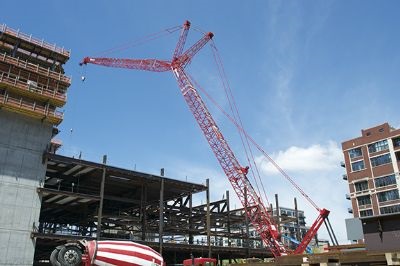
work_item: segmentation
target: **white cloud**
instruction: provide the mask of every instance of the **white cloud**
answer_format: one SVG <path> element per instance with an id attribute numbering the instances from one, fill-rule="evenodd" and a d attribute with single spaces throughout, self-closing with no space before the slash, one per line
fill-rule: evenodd
<path id="1" fill-rule="evenodd" d="M 328 142 L 328 144 L 324 146 L 320 144 L 316 144 L 305 148 L 293 146 L 284 151 L 279 151 L 271 156 L 279 166 L 287 171 L 298 171 L 303 172 L 327 170 L 331 170 L 337 168 L 342 158 L 342 154 L 341 150 L 335 142 Z M 265 157 L 257 157 L 256 162 L 260 165 L 261 169 L 265 174 L 278 173 L 278 170 L 273 166 L 271 162 L 266 162 Z"/>

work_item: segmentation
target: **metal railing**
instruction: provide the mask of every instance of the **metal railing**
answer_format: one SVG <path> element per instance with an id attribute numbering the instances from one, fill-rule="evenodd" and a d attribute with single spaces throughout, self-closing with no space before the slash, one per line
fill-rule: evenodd
<path id="1" fill-rule="evenodd" d="M 44 86 L 39 84 L 35 86 L 26 82 L 21 81 L 18 77 L 13 77 L 4 72 L 0 72 L 0 82 L 19 89 L 25 91 L 45 96 L 46 97 L 58 100 L 64 103 L 65 103 L 66 99 L 66 95 L 65 93 L 61 93 L 56 90 L 51 90 L 48 86 Z"/>
<path id="2" fill-rule="evenodd" d="M 36 104 L 36 102 L 30 102 L 23 99 L 22 97 L 20 98 L 13 97 L 7 94 L 0 94 L 0 105 L 8 105 L 10 106 L 28 111 L 32 111 L 40 115 L 52 117 L 56 118 L 56 120 L 60 120 L 60 123 L 63 118 L 63 113 L 55 109 L 50 108 Z"/>
<path id="3" fill-rule="evenodd" d="M 3 25 L 0 25 L 0 32 L 2 32 L 16 37 L 34 44 L 39 46 L 45 48 L 63 55 L 69 58 L 70 56 L 70 51 L 67 50 L 62 47 L 57 47 L 56 44 L 51 44 L 47 42 L 46 42 L 42 39 L 35 38 L 30 35 L 23 33 L 18 30 L 13 29 L 9 27 L 5 24 L 1 24 Z"/>
<path id="4" fill-rule="evenodd" d="M 0 58 L 2 61 L 25 69 L 29 71 L 37 73 L 41 75 L 55 79 L 66 83 L 69 84 L 71 83 L 71 78 L 64 75 L 62 73 L 53 71 L 48 68 L 47 69 L 36 64 L 31 63 L 25 60 L 21 60 L 21 59 L 6 55 L 6 53 L 4 53 Z"/>

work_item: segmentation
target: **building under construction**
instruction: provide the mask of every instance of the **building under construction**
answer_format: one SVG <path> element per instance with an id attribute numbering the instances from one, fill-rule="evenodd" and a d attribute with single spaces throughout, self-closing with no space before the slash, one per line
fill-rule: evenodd
<path id="1" fill-rule="evenodd" d="M 181 263 L 185 259 L 193 257 L 212 257 L 233 262 L 239 258 L 270 258 L 274 255 L 265 248 L 263 241 L 257 234 L 253 234 L 245 208 L 231 210 L 229 191 L 225 193 L 224 198 L 217 201 L 210 201 L 210 185 L 207 179 L 202 185 L 166 178 L 162 170 L 159 176 L 107 165 L 106 157 L 99 163 L 59 155 L 55 152 L 60 144 L 50 140 L 58 133 L 56 126 L 62 122 L 63 116 L 59 110 L 66 102 L 66 92 L 72 80 L 64 74 L 63 65 L 69 60 L 70 52 L 58 46 L 0 24 L 0 215 L 0 265 L 49 265 L 50 254 L 56 246 L 79 239 L 98 239 L 131 240 L 148 245 L 161 253 L 168 265 Z M 273 206 L 268 206 L 268 215 L 292 235 L 301 238 L 306 232 L 304 217 L 294 208 L 295 214 L 289 217 L 278 214 L 280 209 L 277 204 L 273 213 Z M 287 256 L 281 265 L 298 265 L 302 255 L 295 257 Z M 193 196 L 197 193 L 203 193 L 204 203 L 194 203 Z M 351 259 L 355 262 L 363 262 L 364 253 Z"/>
<path id="2" fill-rule="evenodd" d="M 66 103 L 66 92 L 72 80 L 64 75 L 63 65 L 69 58 L 70 52 L 58 46 L 10 28 L 5 25 L 0 25 L 0 187 L 0 240 L 1 246 L 0 265 L 32 265 L 36 242 L 31 240 L 32 227 L 38 223 L 41 205 L 41 198 L 36 189 L 43 187 L 46 170 L 46 165 L 43 159 L 43 153 L 49 146 L 50 141 L 55 131 L 54 126 L 62 122 L 63 114 L 57 110 Z"/>
<path id="3" fill-rule="evenodd" d="M 58 131 L 55 126 L 61 123 L 63 115 L 58 109 L 66 103 L 66 92 L 72 80 L 64 74 L 63 66 L 69 58 L 70 51 L 1 24 L 0 31 L 0 189 L 0 242 L 2 246 L 0 260 L 0 265 L 27 265 L 47 263 L 52 249 L 60 243 L 73 239 L 128 239 L 146 243 L 162 253 L 168 261 L 178 262 L 191 256 L 206 256 L 217 255 L 223 258 L 267 257 L 271 255 L 263 249 L 260 238 L 249 236 L 249 222 L 244 218 L 243 209 L 230 210 L 228 192 L 223 200 L 210 203 L 208 185 L 194 184 L 109 166 L 92 162 L 55 155 L 58 144 L 50 141 Z M 192 194 L 207 191 L 205 204 L 193 206 Z"/>
<path id="4" fill-rule="evenodd" d="M 132 240 L 152 247 L 161 253 L 168 264 L 178 264 L 192 256 L 199 257 L 214 257 L 222 259 L 232 259 L 254 257 L 264 258 L 272 256 L 262 245 L 259 237 L 250 235 L 250 224 L 245 217 L 243 209 L 230 210 L 228 190 L 222 200 L 210 202 L 210 187 L 207 180 L 202 184 L 189 183 L 164 177 L 162 171 L 158 176 L 59 155 L 46 152 L 45 159 L 47 164 L 46 179 L 43 187 L 36 188 L 42 199 L 42 206 L 39 222 L 35 224 L 32 234 L 36 241 L 35 263 L 48 261 L 51 252 L 55 247 L 69 240 L 94 239 Z M 200 192 L 205 200 L 203 204 L 193 204 L 193 196 Z"/>

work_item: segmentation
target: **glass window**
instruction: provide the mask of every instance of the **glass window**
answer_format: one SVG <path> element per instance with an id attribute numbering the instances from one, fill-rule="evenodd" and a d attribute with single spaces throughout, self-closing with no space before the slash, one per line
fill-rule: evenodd
<path id="1" fill-rule="evenodd" d="M 362 151 L 360 147 L 358 148 L 356 148 L 349 150 L 349 154 L 350 158 L 354 158 L 362 156 Z"/>
<path id="2" fill-rule="evenodd" d="M 356 192 L 367 190 L 368 190 L 368 181 L 360 181 L 362 182 L 358 182 L 354 184 L 355 186 L 355 188 Z"/>
<path id="3" fill-rule="evenodd" d="M 371 158 L 370 159 L 372 167 L 374 167 L 385 164 L 391 163 L 391 157 L 389 153 L 382 155 Z"/>
<path id="4" fill-rule="evenodd" d="M 357 197 L 358 205 L 361 206 L 369 204 L 371 204 L 371 200 L 370 195 L 367 195 L 363 196 Z"/>
<path id="5" fill-rule="evenodd" d="M 400 145 L 400 137 L 397 137 L 393 139 L 392 138 L 393 144 L 394 147 L 399 147 Z"/>
<path id="6" fill-rule="evenodd" d="M 372 209 L 368 209 L 366 210 L 360 211 L 360 217 L 372 216 L 373 214 L 373 213 Z"/>
<path id="7" fill-rule="evenodd" d="M 385 176 L 377 178 L 374 180 L 375 184 L 375 187 L 382 187 L 394 184 L 396 184 L 396 182 L 395 175 L 393 174 L 391 175 Z"/>
<path id="8" fill-rule="evenodd" d="M 384 202 L 399 199 L 399 190 L 397 189 L 393 189 L 395 190 L 391 190 L 383 192 L 377 193 L 378 201 L 380 202 Z"/>
<path id="9" fill-rule="evenodd" d="M 398 205 L 389 206 L 385 207 L 381 207 L 380 210 L 381 214 L 397 213 L 400 212 L 400 204 Z"/>
<path id="10" fill-rule="evenodd" d="M 381 140 L 383 141 L 379 141 L 372 144 L 368 145 L 369 152 L 371 153 L 380 151 L 385 150 L 389 148 L 388 145 L 388 144 L 387 140 Z"/>
<path id="11" fill-rule="evenodd" d="M 364 169 L 365 168 L 363 159 L 362 161 L 353 162 L 351 165 L 353 173 L 355 171 L 359 171 Z"/>

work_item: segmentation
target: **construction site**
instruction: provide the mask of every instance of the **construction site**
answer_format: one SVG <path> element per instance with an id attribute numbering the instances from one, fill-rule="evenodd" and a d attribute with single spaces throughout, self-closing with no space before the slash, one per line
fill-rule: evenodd
<path id="1" fill-rule="evenodd" d="M 174 30 L 180 34 L 170 61 L 155 59 L 102 58 L 84 57 L 80 65 L 92 65 L 158 72 L 171 71 L 188 106 L 222 169 L 243 206 L 233 208 L 231 202 L 232 192 L 225 190 L 223 199 L 215 200 L 210 197 L 210 182 L 208 178 L 197 183 L 178 180 L 171 176 L 166 176 L 163 169 L 156 175 L 109 165 L 105 154 L 101 163 L 59 154 L 60 142 L 55 140 L 64 116 L 60 110 L 67 102 L 66 95 L 72 80 L 63 69 L 70 57 L 71 51 L 2 24 L 0 28 L 0 265 L 232 265 L 238 264 L 257 265 L 399 265 L 399 242 L 390 245 L 383 241 L 379 249 L 369 250 L 363 241 L 347 245 L 339 245 L 329 221 L 329 210 L 319 208 L 303 190 L 276 164 L 278 171 L 315 207 L 319 215 L 316 221 L 305 221 L 306 215 L 293 196 L 293 206 L 279 206 L 279 195 L 275 194 L 275 203 L 265 204 L 248 176 L 255 168 L 239 163 L 196 89 L 197 85 L 185 71 L 186 67 L 200 50 L 213 39 L 213 33 L 207 31 L 193 46 L 185 46 L 191 23 L 186 21 Z M 386 223 L 381 232 L 371 225 L 368 232 L 375 235 L 383 234 L 392 240 L 400 235 L 400 227 L 396 220 L 386 219 L 365 221 L 364 225 Z M 136 251 L 101 246 L 105 244 L 122 247 L 126 243 L 138 243 L 156 252 L 150 264 L 140 263 L 129 257 L 139 256 Z M 242 136 L 274 164 L 274 162 L 243 128 L 241 122 L 228 115 Z M 320 227 L 328 231 L 331 239 L 325 240 L 317 238 Z M 195 263 L 198 258 L 210 258 L 209 262 Z M 201 197 L 201 204 L 192 200 L 194 196 Z"/>

